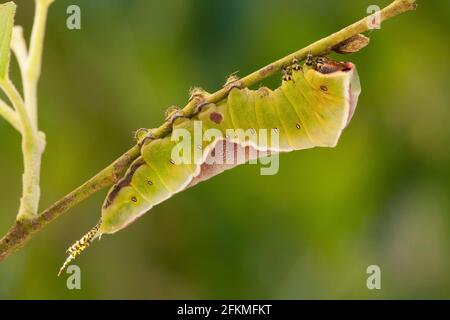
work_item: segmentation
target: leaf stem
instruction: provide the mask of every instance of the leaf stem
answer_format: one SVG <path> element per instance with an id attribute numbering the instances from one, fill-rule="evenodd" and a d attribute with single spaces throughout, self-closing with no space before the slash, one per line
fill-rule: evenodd
<path id="1" fill-rule="evenodd" d="M 112 164 L 101 171 L 95 176 L 45 210 L 39 215 L 31 220 L 17 221 L 0 241 L 0 262 L 21 247 L 37 232 L 49 223 L 85 199 L 102 189 L 114 184 L 131 163 L 135 159 L 140 155 L 139 146 L 135 146 L 120 157 Z M 330 52 L 332 48 L 349 38 L 366 31 L 370 28 L 367 17 L 333 34 L 264 67 L 239 80 L 242 87 L 251 86 L 272 75 L 291 63 L 293 59 L 303 60 L 309 52 L 315 55 L 324 55 Z M 384 21 L 400 14 L 416 8 L 415 0 L 396 0 L 381 11 L 381 20 Z M 215 103 L 225 98 L 231 88 L 227 86 L 206 97 L 206 103 Z M 171 127 L 170 122 L 166 122 L 152 132 L 157 137 L 161 137 L 170 133 Z M 194 98 L 182 110 L 185 116 L 190 116 L 194 114 L 198 102 Z"/>

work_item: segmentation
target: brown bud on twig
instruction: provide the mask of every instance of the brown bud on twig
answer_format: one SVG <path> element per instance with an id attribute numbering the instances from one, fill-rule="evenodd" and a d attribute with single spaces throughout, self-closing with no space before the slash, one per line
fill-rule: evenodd
<path id="1" fill-rule="evenodd" d="M 360 34 L 353 36 L 333 47 L 332 50 L 338 53 L 343 54 L 349 54 L 354 53 L 359 51 L 365 47 L 369 44 L 370 40 L 369 38 L 361 34 Z"/>

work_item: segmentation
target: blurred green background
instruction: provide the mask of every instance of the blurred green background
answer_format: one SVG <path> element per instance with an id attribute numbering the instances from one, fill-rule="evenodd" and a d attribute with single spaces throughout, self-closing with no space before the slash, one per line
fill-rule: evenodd
<path id="1" fill-rule="evenodd" d="M 281 155 L 280 173 L 273 176 L 259 176 L 259 166 L 242 166 L 178 195 L 158 206 L 130 227 L 112 236 L 105 236 L 76 261 L 82 272 L 82 290 L 67 290 L 66 277 L 56 278 L 57 270 L 65 258 L 65 249 L 97 222 L 106 189 L 48 226 L 21 250 L 0 264 L 0 299 L 167 298 L 347 299 L 362 298 L 450 298 L 450 292 L 450 134 L 449 45 L 450 1 L 419 1 L 419 10 L 385 22 L 381 30 L 370 33 L 371 46 L 347 58 L 358 65 L 363 90 L 355 117 L 335 149 L 315 149 Z M 75 1 L 57 0 L 50 9 L 39 100 L 40 128 L 47 133 L 47 148 L 43 159 L 41 208 L 46 207 L 110 163 L 133 144 L 133 131 L 140 127 L 153 127 L 162 123 L 164 110 L 171 105 L 184 106 L 190 86 L 199 85 L 212 92 L 222 85 L 227 75 L 237 70 L 244 75 L 337 30 L 363 16 L 369 4 L 387 5 L 389 0 L 306 0 L 210 1 L 76 0 L 82 11 L 82 30 L 67 30 L 65 9 Z M 19 135 L 0 118 L 0 233 L 4 234 L 14 220 L 20 199 L 22 163 Z M 17 22 L 29 32 L 34 10 L 32 1 L 18 0 Z M 366 268 L 373 264 L 381 266 L 382 290 L 368 290 Z M 279 85 L 280 77 L 276 76 L 264 83 L 272 87 Z M 11 69 L 14 79 L 19 80 L 17 65 Z"/>

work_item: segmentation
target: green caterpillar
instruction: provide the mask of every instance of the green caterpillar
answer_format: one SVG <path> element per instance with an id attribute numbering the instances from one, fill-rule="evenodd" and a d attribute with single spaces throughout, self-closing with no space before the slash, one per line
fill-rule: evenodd
<path id="1" fill-rule="evenodd" d="M 191 118 L 173 117 L 172 134 L 160 139 L 152 139 L 151 135 L 142 140 L 141 155 L 133 162 L 124 176 L 109 192 L 102 208 L 102 217 L 98 225 L 68 250 L 70 255 L 62 269 L 97 237 L 101 235 L 114 233 L 128 225 L 153 207 L 177 193 L 226 170 L 251 159 L 250 153 L 251 149 L 257 150 L 256 158 L 269 154 L 316 147 L 335 147 L 342 132 L 352 118 L 360 92 L 359 78 L 355 66 L 348 62 L 339 62 L 326 58 L 313 59 L 310 56 L 302 67 L 295 61 L 284 74 L 281 86 L 274 90 L 262 87 L 257 90 L 232 88 L 227 98 L 218 103 L 202 105 L 195 116 Z M 190 147 L 193 154 L 197 148 L 205 151 L 201 158 L 189 163 L 175 163 L 172 158 L 172 152 L 178 143 L 172 139 L 175 132 L 180 129 L 193 133 L 196 121 L 201 121 L 203 133 L 212 128 L 223 134 L 223 139 L 213 138 L 198 145 L 191 143 Z M 245 153 L 245 157 L 230 164 L 207 164 L 206 158 L 225 145 L 233 145 Z M 256 131 L 262 129 L 277 133 L 278 143 L 274 148 L 270 140 L 254 142 L 243 136 L 230 136 L 226 131 L 230 129 L 238 129 Z"/>

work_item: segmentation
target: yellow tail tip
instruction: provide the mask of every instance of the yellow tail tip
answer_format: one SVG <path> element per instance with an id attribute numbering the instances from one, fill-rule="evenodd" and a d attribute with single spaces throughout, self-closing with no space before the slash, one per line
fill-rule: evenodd
<path id="1" fill-rule="evenodd" d="M 85 249 L 87 249 L 94 239 L 99 236 L 98 231 L 101 224 L 100 220 L 94 227 L 79 240 L 74 243 L 73 245 L 69 247 L 66 251 L 69 255 L 60 269 L 58 273 L 58 278 L 64 270 L 69 264 L 69 263 L 82 253 Z"/>

